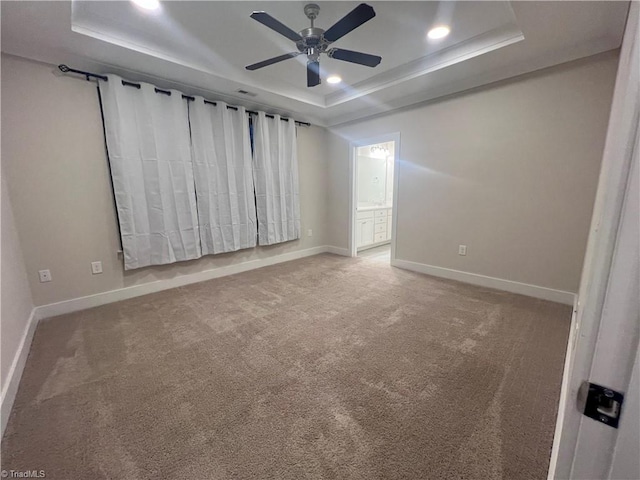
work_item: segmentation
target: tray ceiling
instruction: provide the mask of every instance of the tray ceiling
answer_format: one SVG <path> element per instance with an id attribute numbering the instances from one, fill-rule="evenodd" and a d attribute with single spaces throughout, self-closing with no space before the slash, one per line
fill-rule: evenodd
<path id="1" fill-rule="evenodd" d="M 307 1 L 163 2 L 157 11 L 147 12 L 126 1 L 67 2 L 2 2 L 2 51 L 51 63 L 68 63 L 73 67 L 118 73 L 134 80 L 143 80 L 258 108 L 266 108 L 276 113 L 290 113 L 319 124 L 335 124 L 514 75 L 618 47 L 620 43 L 628 2 L 406 2 L 402 1 L 370 2 L 377 16 L 336 42 L 333 46 L 380 55 L 384 59 L 376 69 L 321 57 L 322 85 L 307 89 L 304 55 L 254 72 L 245 71 L 245 65 L 296 50 L 294 43 L 248 17 L 255 10 L 264 10 L 296 31 L 310 26 L 302 10 Z M 360 2 L 318 2 L 321 9 L 315 25 L 327 29 Z M 425 33 L 435 24 L 449 24 L 452 34 L 438 41 L 428 40 Z M 342 83 L 333 86 L 323 80 L 332 73 L 342 77 Z M 248 99 L 237 92 L 240 88 L 258 94 Z"/>

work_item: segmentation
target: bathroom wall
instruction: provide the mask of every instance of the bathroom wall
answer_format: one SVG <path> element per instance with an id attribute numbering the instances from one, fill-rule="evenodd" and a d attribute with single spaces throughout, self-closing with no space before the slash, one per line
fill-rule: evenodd
<path id="1" fill-rule="evenodd" d="M 358 192 L 358 206 L 368 206 L 384 204 L 391 205 L 393 197 L 393 142 L 362 147 L 358 148 L 357 164 L 358 180 L 357 184 Z M 388 152 L 386 158 L 373 150 L 371 150 L 376 147 L 380 147 L 385 148 Z"/>
<path id="2" fill-rule="evenodd" d="M 366 156 L 358 155 L 358 165 L 357 169 L 358 173 L 358 206 L 367 206 L 377 204 L 384 204 L 386 196 L 386 191 L 385 187 L 386 183 L 387 163 L 385 159 L 381 158 L 373 158 Z"/>

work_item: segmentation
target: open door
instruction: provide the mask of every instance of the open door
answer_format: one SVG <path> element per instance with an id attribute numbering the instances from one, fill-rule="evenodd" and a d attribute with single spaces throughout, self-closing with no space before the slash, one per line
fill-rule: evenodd
<path id="1" fill-rule="evenodd" d="M 639 383 L 640 295 L 640 144 L 639 124 L 640 110 L 640 40 L 638 24 L 640 3 L 631 2 L 621 55 L 592 223 L 567 355 L 556 430 L 549 474 L 549 479 L 640 479 L 640 387 Z M 597 395 L 595 386 L 589 396 L 589 384 L 606 387 L 605 395 Z M 585 410 L 593 413 L 592 417 L 584 415 Z M 589 401 L 593 409 L 585 408 Z"/>
<path id="2" fill-rule="evenodd" d="M 361 256 L 370 259 L 390 263 L 395 256 L 395 230 L 397 210 L 397 188 L 399 148 L 399 134 L 395 133 L 351 143 L 351 169 L 350 234 L 350 257 Z"/>

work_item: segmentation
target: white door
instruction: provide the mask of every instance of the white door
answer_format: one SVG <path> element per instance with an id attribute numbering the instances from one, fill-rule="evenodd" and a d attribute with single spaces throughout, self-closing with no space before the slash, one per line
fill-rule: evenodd
<path id="1" fill-rule="evenodd" d="M 571 338 L 569 343 L 549 475 L 549 479 L 640 479 L 640 415 L 638 403 L 640 395 L 638 356 L 640 332 L 640 198 L 639 143 L 640 87 L 640 31 L 638 27 L 640 3 L 631 2 L 620 58 L 599 182 Z M 585 380 L 624 394 L 617 429 L 581 414 L 576 405 L 578 388 Z"/>
<path id="2" fill-rule="evenodd" d="M 637 154 L 630 172 L 629 182 L 617 236 L 602 310 L 602 314 L 590 372 L 585 380 L 623 393 L 626 397 L 622 404 L 619 428 L 615 429 L 585 416 L 581 418 L 572 470 L 570 478 L 640 479 L 640 416 L 636 406 L 638 395 L 638 383 L 632 381 L 634 364 L 637 360 L 640 330 L 640 253 L 639 249 L 640 229 L 640 176 Z M 630 456 L 629 451 L 636 451 Z"/>

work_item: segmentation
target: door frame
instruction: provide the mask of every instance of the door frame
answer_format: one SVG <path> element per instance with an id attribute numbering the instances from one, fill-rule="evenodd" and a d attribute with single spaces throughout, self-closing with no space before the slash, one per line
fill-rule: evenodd
<path id="1" fill-rule="evenodd" d="M 400 168 L 400 132 L 394 132 L 372 137 L 351 141 L 349 145 L 350 155 L 350 166 L 349 170 L 350 182 L 349 223 L 349 257 L 357 257 L 356 232 L 357 184 L 357 148 L 369 145 L 394 141 L 394 158 L 392 212 L 391 251 L 391 262 L 393 263 L 396 257 L 397 218 L 398 212 L 399 166 Z"/>

